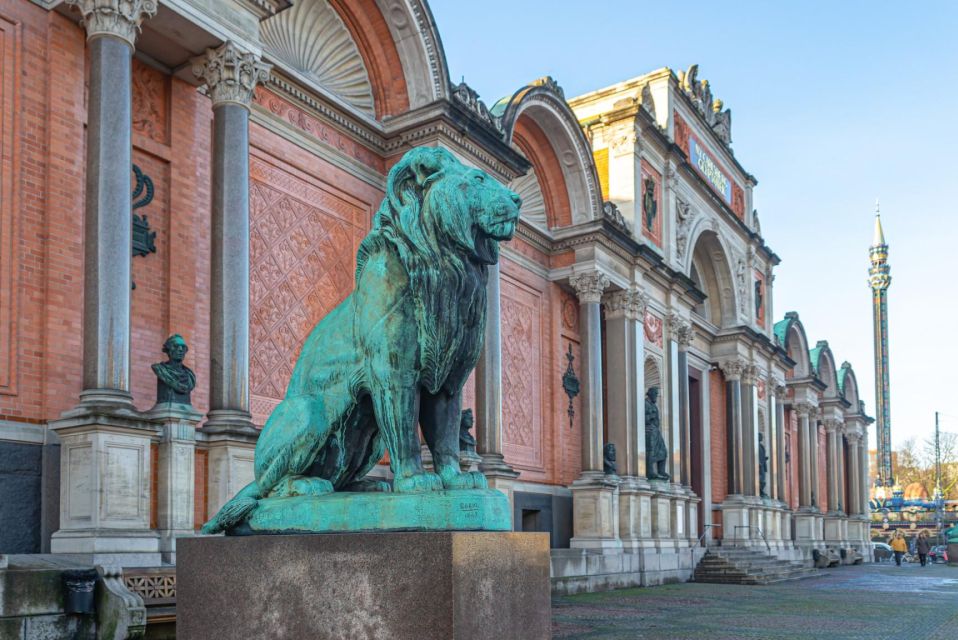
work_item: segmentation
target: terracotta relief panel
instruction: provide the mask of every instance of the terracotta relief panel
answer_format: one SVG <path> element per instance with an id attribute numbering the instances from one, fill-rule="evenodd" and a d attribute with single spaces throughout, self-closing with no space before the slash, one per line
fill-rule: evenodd
<path id="1" fill-rule="evenodd" d="M 542 423 L 541 326 L 542 318 L 541 311 L 542 297 L 541 293 L 526 287 L 504 275 L 501 285 L 501 320 L 503 399 L 503 442 L 509 459 L 517 463 L 535 467 L 542 467 Z"/>
<path id="2" fill-rule="evenodd" d="M 644 331 L 646 341 L 661 348 L 663 347 L 663 320 L 647 310 L 644 317 Z"/>
<path id="3" fill-rule="evenodd" d="M 133 130 L 161 144 L 169 144 L 169 116 L 170 112 L 169 89 L 169 76 L 134 58 L 132 70 L 132 96 Z"/>
<path id="4" fill-rule="evenodd" d="M 250 251 L 251 351 L 250 378 L 254 421 L 261 425 L 284 394 L 302 344 L 317 322 L 341 302 L 353 289 L 356 247 L 365 233 L 367 213 L 363 207 L 334 192 L 324 184 L 277 166 L 260 157 L 252 157 L 251 162 L 250 205 Z"/>

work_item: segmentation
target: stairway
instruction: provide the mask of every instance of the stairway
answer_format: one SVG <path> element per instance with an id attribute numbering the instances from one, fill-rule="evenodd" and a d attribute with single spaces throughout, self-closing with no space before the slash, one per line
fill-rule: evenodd
<path id="1" fill-rule="evenodd" d="M 806 567 L 803 563 L 782 560 L 762 550 L 752 548 L 730 547 L 710 547 L 695 569 L 692 580 L 696 582 L 711 583 L 762 585 L 820 576 L 825 574 L 813 568 Z"/>

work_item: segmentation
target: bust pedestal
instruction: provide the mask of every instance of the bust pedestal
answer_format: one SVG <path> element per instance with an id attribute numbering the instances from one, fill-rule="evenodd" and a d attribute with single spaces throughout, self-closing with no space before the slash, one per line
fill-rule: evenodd
<path id="1" fill-rule="evenodd" d="M 543 640 L 551 637 L 549 536 L 544 533 L 482 532 L 445 532 L 362 533 L 193 538 L 180 540 L 177 576 L 177 639 L 182 640 L 205 640 L 209 638 L 275 638 L 320 640 L 348 638 L 403 640 L 488 640 L 508 638 Z"/>

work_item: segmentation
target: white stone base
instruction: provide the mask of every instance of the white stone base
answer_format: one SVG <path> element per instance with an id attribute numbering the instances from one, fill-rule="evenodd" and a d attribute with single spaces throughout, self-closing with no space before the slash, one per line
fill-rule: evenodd
<path id="1" fill-rule="evenodd" d="M 123 567 L 160 566 L 163 560 L 161 552 L 159 535 L 153 530 L 76 530 L 66 531 L 61 529 L 52 535 L 51 544 L 51 552 L 55 554 L 70 554 L 91 565 L 111 565 Z"/>
<path id="2" fill-rule="evenodd" d="M 581 549 L 621 551 L 622 543 L 619 537 L 619 493 L 618 488 L 619 480 L 618 476 L 607 476 L 600 473 L 589 472 L 572 484 L 571 489 L 573 500 L 573 536 L 569 545 L 575 549 Z"/>
<path id="3" fill-rule="evenodd" d="M 685 540 L 657 541 L 656 546 L 639 548 L 635 550 L 612 550 L 600 551 L 580 549 L 552 549 L 552 587 L 554 595 L 566 595 L 588 592 L 594 592 L 641 586 L 651 586 L 688 581 L 691 577 L 695 566 L 704 554 L 705 548 L 691 548 Z"/>

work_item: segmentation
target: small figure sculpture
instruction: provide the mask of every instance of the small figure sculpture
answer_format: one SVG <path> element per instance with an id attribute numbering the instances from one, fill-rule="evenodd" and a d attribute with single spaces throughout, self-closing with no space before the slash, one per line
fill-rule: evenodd
<path id="1" fill-rule="evenodd" d="M 164 403 L 176 403 L 190 405 L 191 401 L 190 395 L 196 384 L 195 373 L 182 363 L 189 348 L 180 334 L 174 334 L 165 341 L 162 350 L 169 357 L 167 362 L 153 364 L 152 369 L 157 377 L 157 404 Z"/>
<path id="2" fill-rule="evenodd" d="M 466 409 L 461 412 L 459 438 L 459 447 L 460 453 L 465 453 L 476 454 L 476 439 L 471 435 L 470 431 L 474 425 L 474 417 L 472 409 Z"/>
<path id="3" fill-rule="evenodd" d="M 760 490 L 759 495 L 762 497 L 768 497 L 766 492 L 767 464 L 768 459 L 762 433 L 758 433 L 758 460 L 759 480 Z"/>
<path id="4" fill-rule="evenodd" d="M 606 443 L 603 448 L 603 471 L 605 475 L 617 476 L 616 449 L 615 444 L 611 443 Z"/>
<path id="5" fill-rule="evenodd" d="M 406 153 L 389 171 L 384 198 L 358 251 L 354 291 L 316 325 L 304 344 L 282 401 L 267 420 L 256 443 L 253 480 L 228 501 L 202 529 L 208 534 L 232 530 L 250 520 L 261 506 L 274 506 L 276 517 L 269 521 L 270 531 L 288 530 L 299 512 L 285 505 L 288 497 L 327 498 L 327 502 L 337 503 L 336 492 L 389 491 L 399 494 L 425 494 L 448 490 L 486 490 L 487 480 L 480 472 L 463 472 L 460 466 L 460 447 L 462 390 L 481 353 L 486 323 L 486 287 L 490 266 L 499 263 L 499 243 L 512 239 L 518 221 L 521 198 L 486 173 L 463 164 L 443 148 L 418 147 Z M 386 452 L 393 476 L 391 483 L 366 477 Z M 420 429 L 431 453 L 435 471 L 425 471 L 421 460 Z M 324 522 L 312 522 L 311 530 L 323 530 Z"/>
<path id="6" fill-rule="evenodd" d="M 657 203 L 655 199 L 655 182 L 651 178 L 647 178 L 644 183 L 645 189 L 643 199 L 643 206 L 646 230 L 652 231 L 655 218 L 657 214 Z"/>
<path id="7" fill-rule="evenodd" d="M 665 470 L 666 463 L 668 456 L 668 451 L 661 433 L 659 411 L 656 404 L 659 392 L 658 387 L 652 387 L 648 390 L 645 402 L 645 429 L 646 445 L 647 475 L 648 479 L 669 480 L 670 476 Z"/>
<path id="8" fill-rule="evenodd" d="M 762 316 L 762 310 L 764 302 L 762 282 L 761 280 L 756 280 L 754 285 L 755 303 L 755 315 L 756 319 L 760 319 Z"/>

